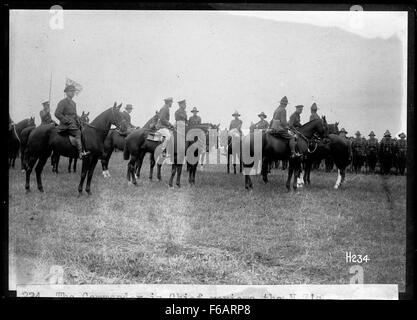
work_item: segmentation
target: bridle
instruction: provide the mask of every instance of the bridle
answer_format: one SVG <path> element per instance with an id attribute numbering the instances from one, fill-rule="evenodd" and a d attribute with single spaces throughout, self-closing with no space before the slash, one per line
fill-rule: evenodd
<path id="1" fill-rule="evenodd" d="M 320 142 L 321 138 L 313 134 L 313 135 L 311 139 L 307 138 L 305 135 L 295 128 L 292 128 L 293 131 L 301 137 L 307 142 L 307 149 L 308 153 L 314 153 L 316 150 L 318 146 L 318 139 Z M 311 141 L 315 141 L 313 142 L 315 143 L 314 150 L 310 150 L 310 145 Z M 320 120 L 322 120 L 323 130 L 325 126 L 323 119 Z M 324 131 L 326 131 L 325 129 Z"/>

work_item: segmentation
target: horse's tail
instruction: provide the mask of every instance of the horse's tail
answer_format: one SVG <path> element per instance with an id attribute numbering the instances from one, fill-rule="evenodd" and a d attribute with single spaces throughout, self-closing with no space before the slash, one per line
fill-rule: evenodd
<path id="1" fill-rule="evenodd" d="M 129 147 L 128 149 L 128 144 L 126 141 L 123 151 L 123 156 L 124 160 L 129 160 L 130 156 Z"/>

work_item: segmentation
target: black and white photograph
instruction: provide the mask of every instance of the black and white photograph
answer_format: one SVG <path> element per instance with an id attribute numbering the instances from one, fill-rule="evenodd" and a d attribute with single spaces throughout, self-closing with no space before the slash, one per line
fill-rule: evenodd
<path id="1" fill-rule="evenodd" d="M 70 10 L 57 5 L 47 9 L 11 9 L 9 13 L 8 242 L 9 290 L 17 290 L 19 296 L 31 296 L 59 285 L 80 298 L 99 293 L 103 297 L 197 297 L 291 298 L 291 291 L 304 295 L 312 285 L 322 299 L 391 299 L 406 289 L 406 211 L 410 158 L 407 151 L 408 25 L 408 11 L 368 11 L 357 5 L 343 11 L 288 10 Z M 370 285 L 369 290 L 357 293 L 354 285 Z M 338 285 L 347 290 L 331 291 Z"/>

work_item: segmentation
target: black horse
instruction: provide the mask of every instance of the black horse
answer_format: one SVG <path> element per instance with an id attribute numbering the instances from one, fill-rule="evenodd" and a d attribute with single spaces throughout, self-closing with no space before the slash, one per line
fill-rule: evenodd
<path id="1" fill-rule="evenodd" d="M 53 152 L 51 158 L 52 172 L 58 174 L 60 155 L 58 152 Z M 68 172 L 71 173 L 71 167 L 72 167 L 74 174 L 76 171 L 77 159 L 79 158 L 75 157 L 68 157 Z M 89 123 L 89 119 L 88 117 L 89 113 L 90 112 L 86 113 L 82 110 L 82 114 L 80 117 L 80 123 L 82 127 L 84 124 Z"/>
<path id="2" fill-rule="evenodd" d="M 170 151 L 169 154 L 172 165 L 171 170 L 171 176 L 169 181 L 169 185 L 171 188 L 176 174 L 177 176 L 176 184 L 179 188 L 184 159 L 184 155 L 187 163 L 187 170 L 189 174 L 189 184 L 194 186 L 196 173 L 200 157 L 200 155 L 206 154 L 209 144 L 213 139 L 209 134 L 213 133 L 217 146 L 218 142 L 217 137 L 219 125 L 214 125 L 210 123 L 203 123 L 205 124 L 194 125 L 185 127 L 185 137 L 177 132 L 179 131 L 174 131 L 173 138 L 169 147 Z M 180 140 L 185 141 L 185 154 L 183 155 L 178 154 L 177 147 Z M 157 168 L 158 172 L 158 176 L 160 176 L 161 165 L 158 164 Z M 193 146 L 192 150 L 188 149 Z"/>
<path id="3" fill-rule="evenodd" d="M 21 145 L 22 147 L 22 132 L 27 128 L 35 128 L 35 117 L 31 117 L 21 121 L 16 124 L 9 123 L 8 149 L 9 153 L 9 169 L 10 167 L 14 168 L 15 164 L 15 160 L 19 152 L 19 148 L 21 151 L 21 169 L 25 168 L 24 167 L 22 152 Z M 27 129 L 25 133 L 26 136 Z"/>
<path id="4" fill-rule="evenodd" d="M 44 191 L 42 184 L 41 174 L 44 166 L 52 151 L 68 157 L 77 157 L 78 153 L 77 148 L 71 144 L 69 137 L 59 133 L 55 124 L 50 124 L 37 127 L 30 133 L 28 144 L 25 153 L 25 158 L 27 162 L 26 169 L 26 182 L 25 186 L 26 192 L 30 192 L 30 177 L 32 170 L 37 162 L 36 173 L 37 185 L 40 192 Z M 94 119 L 91 124 L 85 124 L 82 130 L 82 138 L 85 149 L 88 153 L 82 161 L 82 170 L 80 182 L 78 187 L 79 197 L 82 193 L 82 190 L 85 179 L 87 176 L 86 192 L 91 196 L 90 186 L 95 167 L 99 159 L 103 154 L 103 143 L 112 124 L 118 127 L 123 117 L 120 112 L 121 104 L 114 103 L 114 106 L 103 112 Z"/>
<path id="5" fill-rule="evenodd" d="M 247 163 L 247 160 L 243 159 L 243 165 L 245 169 L 245 188 L 249 190 L 254 188 L 250 177 L 250 169 L 257 168 L 260 161 L 262 164 L 261 174 L 265 183 L 268 183 L 268 166 L 271 161 L 289 159 L 288 175 L 286 184 L 287 190 L 290 190 L 290 183 L 293 173 L 294 175 L 293 190 L 297 189 L 297 179 L 299 176 L 301 169 L 301 157 L 290 158 L 290 150 L 288 140 L 278 137 L 276 137 L 267 132 L 262 132 L 261 137 L 261 144 L 262 160 L 258 155 L 252 163 Z M 317 134 L 321 137 L 327 134 L 327 124 L 325 118 L 310 121 L 298 129 L 299 132 L 297 140 L 297 147 L 299 152 L 304 156 L 309 148 L 309 141 L 313 138 L 313 134 Z M 256 149 L 254 145 L 254 133 L 251 133 L 243 138 L 243 149 L 245 149 L 245 155 L 250 149 L 250 155 L 255 155 Z"/>
<path id="6" fill-rule="evenodd" d="M 312 167 L 315 162 L 321 162 L 322 158 L 326 160 L 326 172 L 330 166 L 330 160 L 331 162 L 331 167 L 333 167 L 334 163 L 329 151 L 330 151 L 329 146 L 326 146 L 326 142 L 330 141 L 325 141 L 318 139 L 312 139 L 306 154 L 305 155 L 303 160 L 304 174 L 303 179 L 306 184 L 310 185 L 310 176 Z M 329 135 L 330 134 L 339 134 L 338 126 L 338 122 L 327 125 Z M 322 118 L 326 121 L 325 117 Z"/>

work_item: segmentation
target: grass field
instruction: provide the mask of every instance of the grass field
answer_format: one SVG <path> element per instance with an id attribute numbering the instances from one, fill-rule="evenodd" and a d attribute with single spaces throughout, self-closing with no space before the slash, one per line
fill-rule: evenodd
<path id="1" fill-rule="evenodd" d="M 126 164 L 120 152 L 113 155 L 109 168 L 113 178 L 106 179 L 101 176 L 101 167 L 97 166 L 92 185 L 93 196 L 77 198 L 78 192 L 79 173 L 66 173 L 67 159 L 61 159 L 59 176 L 52 174 L 49 164 L 45 167 L 43 178 L 45 193 L 41 195 L 36 188 L 34 174 L 31 181 L 32 193 L 24 194 L 24 174 L 17 170 L 9 170 L 9 236 L 11 273 L 17 283 L 47 283 L 50 266 L 57 265 L 64 267 L 64 280 L 66 284 L 164 283 L 199 284 L 334 284 L 350 283 L 349 265 L 345 260 L 346 250 L 356 254 L 368 255 L 371 260 L 364 264 L 364 283 L 392 283 L 400 285 L 399 289 L 404 291 L 405 277 L 405 244 L 406 184 L 405 177 L 398 176 L 360 175 L 347 174 L 347 182 L 340 190 L 333 189 L 337 173 L 312 172 L 312 186 L 295 192 L 286 193 L 284 173 L 280 170 L 274 170 L 269 184 L 264 185 L 259 176 L 254 178 L 254 192 L 244 190 L 244 178 L 240 175 L 226 175 L 224 166 L 218 165 L 197 173 L 195 186 L 189 188 L 184 168 L 181 188 L 169 189 L 167 184 L 170 168 L 163 166 L 163 182 L 148 182 L 148 161 L 144 164 L 142 177 L 137 188 L 127 185 L 125 176 Z"/>

